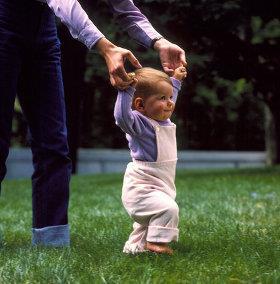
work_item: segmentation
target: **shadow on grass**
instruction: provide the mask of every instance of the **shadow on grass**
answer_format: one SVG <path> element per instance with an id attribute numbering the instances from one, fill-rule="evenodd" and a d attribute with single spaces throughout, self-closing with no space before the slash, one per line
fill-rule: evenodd
<path id="1" fill-rule="evenodd" d="M 17 241 L 15 240 L 11 240 L 13 241 L 7 240 L 8 241 L 3 240 L 0 244 L 0 251 L 4 251 L 9 253 L 16 254 L 18 250 L 30 250 L 32 247 L 31 240 L 22 239 Z"/>
<path id="2" fill-rule="evenodd" d="M 187 244 L 179 241 L 179 242 L 173 245 L 172 248 L 174 248 L 174 249 L 176 253 L 185 255 L 190 254 L 193 250 L 193 249 L 190 244 Z"/>
<path id="3" fill-rule="evenodd" d="M 33 245 L 32 244 L 31 240 L 28 240 L 24 239 L 26 240 L 21 240 L 17 241 L 13 240 L 14 241 L 4 241 L 0 243 L 0 251 L 5 251 L 9 253 L 16 254 L 17 254 L 19 250 L 21 251 L 36 252 L 51 251 L 55 250 L 56 251 L 60 251 L 69 250 L 70 247 L 55 247 L 51 246 Z"/>

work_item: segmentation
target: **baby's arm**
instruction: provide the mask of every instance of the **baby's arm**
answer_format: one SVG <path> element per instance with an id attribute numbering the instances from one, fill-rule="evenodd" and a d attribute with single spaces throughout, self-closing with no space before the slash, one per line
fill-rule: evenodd
<path id="1" fill-rule="evenodd" d="M 136 135 L 140 135 L 145 128 L 145 125 L 143 120 L 138 115 L 133 112 L 131 108 L 133 95 L 135 91 L 135 88 L 131 87 L 127 88 L 127 89 L 118 91 L 118 94 L 114 109 L 114 115 L 116 122 L 116 123 L 124 132 L 134 136 Z"/>
<path id="2" fill-rule="evenodd" d="M 173 96 L 172 100 L 175 104 L 176 103 L 178 95 L 179 90 L 180 92 L 181 86 L 181 81 L 178 80 L 173 77 L 169 78 L 171 79 L 173 87 Z"/>
<path id="3" fill-rule="evenodd" d="M 177 100 L 178 92 L 179 92 L 181 88 L 182 82 L 183 79 L 186 78 L 187 72 L 185 67 L 180 67 L 176 69 L 175 70 L 173 76 L 171 78 L 172 83 L 173 87 L 173 97 L 172 101 L 173 100 L 175 104 Z"/>

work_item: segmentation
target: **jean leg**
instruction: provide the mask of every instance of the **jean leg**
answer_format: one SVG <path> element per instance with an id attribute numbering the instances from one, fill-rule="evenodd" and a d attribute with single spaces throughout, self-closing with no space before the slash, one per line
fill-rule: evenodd
<path id="1" fill-rule="evenodd" d="M 61 73 L 60 66 L 56 64 L 36 64 L 31 64 L 33 70 L 24 73 L 32 78 L 24 78 L 19 96 L 20 101 L 30 129 L 31 146 L 33 157 L 34 172 L 32 176 L 32 195 L 33 217 L 33 243 L 49 244 L 50 237 L 49 233 L 55 230 L 55 234 L 54 239 L 62 237 L 62 245 L 69 243 L 69 235 L 67 226 L 68 222 L 67 211 L 68 211 L 69 189 L 69 184 L 71 172 L 71 162 L 68 156 L 67 133 L 65 119 L 65 111 Z M 58 234 L 59 225 L 64 233 Z M 59 240 L 51 241 L 56 244 L 61 242 Z M 44 239 L 44 233 L 45 231 L 46 239 Z M 63 236 L 66 234 L 68 237 Z"/>
<path id="2" fill-rule="evenodd" d="M 71 173 L 71 162 L 68 156 L 68 152 L 65 107 L 62 77 L 60 61 L 60 46 L 56 36 L 56 32 L 54 21 L 52 21 L 47 32 L 50 34 L 50 40 L 36 46 L 36 49 L 30 52 L 24 63 L 24 69 L 19 96 L 20 102 L 28 123 L 30 129 L 31 139 L 31 146 L 33 157 L 34 172 L 32 176 L 33 234 L 33 244 L 61 246 L 69 244 L 68 210 L 69 192 L 69 185 Z M 42 23 L 43 23 L 46 15 L 42 15 Z M 44 30 L 49 25 L 45 24 Z"/>
<path id="3" fill-rule="evenodd" d="M 8 20 L 3 14 L 5 9 L 0 5 L 1 10 L 0 13 L 0 79 L 0 185 L 6 173 L 6 167 L 5 163 L 8 156 L 11 132 L 13 112 L 14 106 L 14 102 L 16 94 L 17 83 L 21 65 L 20 46 L 20 39 L 18 35 L 11 29 L 10 31 L 8 28 Z"/>

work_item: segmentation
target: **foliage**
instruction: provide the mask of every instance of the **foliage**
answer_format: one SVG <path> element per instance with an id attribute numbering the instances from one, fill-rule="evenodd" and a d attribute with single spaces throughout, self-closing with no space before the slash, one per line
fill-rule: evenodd
<path id="1" fill-rule="evenodd" d="M 264 40 L 276 37 L 278 21 L 274 19 L 267 25 L 257 23 L 258 17 L 252 15 L 252 22 L 247 22 L 251 6 L 247 11 L 242 2 L 238 1 L 207 1 L 207 6 L 205 1 L 165 1 L 134 1 L 149 19 L 157 30 L 170 40 L 183 47 L 187 52 L 189 64 L 189 76 L 183 86 L 177 106 L 176 115 L 174 119 L 178 126 L 178 143 L 180 148 L 205 149 L 218 149 L 259 150 L 264 149 L 263 108 L 262 103 L 252 98 L 257 86 L 250 73 L 245 69 L 250 58 L 239 59 L 239 51 L 245 40 L 249 49 L 260 37 Z M 100 91 L 98 85 L 108 84 L 108 80 L 102 79 L 107 77 L 105 68 L 101 68 L 103 61 L 92 51 L 88 57 L 88 65 L 86 79 L 92 83 L 93 88 L 97 89 L 94 104 L 97 106 L 91 119 L 92 125 L 91 130 L 94 134 L 94 145 L 117 147 L 123 147 L 126 143 L 115 127 L 112 131 L 112 137 L 118 137 L 115 144 L 107 132 L 108 116 L 101 118 L 103 112 L 111 113 L 115 98 L 110 95 L 116 92 L 109 87 Z M 132 42 L 118 27 L 114 25 L 106 6 L 102 6 L 101 11 L 105 16 L 101 18 L 93 12 L 93 18 L 99 19 L 98 23 L 101 29 L 113 41 L 120 45 L 131 49 L 141 61 L 142 65 L 160 68 L 160 62 L 152 50 L 146 50 Z M 255 39 L 241 37 L 249 29 L 253 30 Z M 244 16 L 241 21 L 237 17 L 240 13 Z M 112 114 L 109 123 L 114 123 Z M 107 105 L 107 110 L 99 108 Z M 94 11 L 100 12 L 100 8 Z M 88 143 L 83 146 L 92 145 Z"/>
<path id="2" fill-rule="evenodd" d="M 1 200 L 6 204 L 1 213 L 1 226 L 3 237 L 0 249 L 0 283 L 7 283 L 206 283 L 248 282 L 253 283 L 280 283 L 280 245 L 279 240 L 280 230 L 279 215 L 280 187 L 279 168 L 264 169 L 215 171 L 180 171 L 177 177 L 177 199 L 180 209 L 180 235 L 179 242 L 173 245 L 176 252 L 173 257 L 145 254 L 137 256 L 127 256 L 122 253 L 122 248 L 132 228 L 132 222 L 123 208 L 120 201 L 122 176 L 118 174 L 77 177 L 73 177 L 70 207 L 71 249 L 30 248 L 31 205 L 30 182 L 24 181 L 7 181 L 3 184 Z"/>
<path id="3" fill-rule="evenodd" d="M 205 149 L 264 150 L 264 101 L 277 114 L 280 106 L 279 85 L 279 47 L 280 25 L 277 0 L 273 0 L 268 4 L 264 2 L 233 0 L 200 0 L 196 1 L 188 0 L 140 0 L 134 1 L 147 17 L 158 31 L 171 41 L 176 43 L 187 51 L 189 75 L 183 86 L 178 100 L 176 113 L 174 119 L 178 126 L 178 148 Z M 83 113 L 82 117 L 81 142 L 81 147 L 110 147 L 115 148 L 126 147 L 126 143 L 123 133 L 114 125 L 113 108 L 116 92 L 110 85 L 105 63 L 94 49 L 88 52 L 86 63 L 85 81 L 87 85 L 87 91 L 83 98 Z M 91 19 L 110 40 L 119 45 L 131 49 L 139 59 L 143 66 L 152 66 L 160 69 L 160 63 L 156 54 L 153 50 L 147 50 L 134 42 L 116 25 L 105 1 L 82 0 L 81 2 L 88 12 Z M 127 69 L 131 71 L 131 66 L 127 65 Z"/>
<path id="4" fill-rule="evenodd" d="M 14 147 L 21 146 L 25 146 L 28 144 L 27 139 L 27 124 L 23 115 L 21 107 L 19 102 L 17 98 L 16 98 L 14 106 L 14 116 L 12 124 L 12 128 L 11 143 Z"/>

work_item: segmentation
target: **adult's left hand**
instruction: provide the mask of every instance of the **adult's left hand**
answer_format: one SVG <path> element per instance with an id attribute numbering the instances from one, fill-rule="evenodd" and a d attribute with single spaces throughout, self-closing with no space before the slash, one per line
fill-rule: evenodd
<path id="1" fill-rule="evenodd" d="M 182 66 L 186 67 L 187 65 L 186 58 L 184 50 L 177 45 L 172 43 L 167 40 L 163 38 L 161 38 L 155 42 L 154 47 L 155 50 L 158 51 L 162 66 L 165 72 L 171 76 L 174 74 L 174 70 L 179 67 Z"/>

